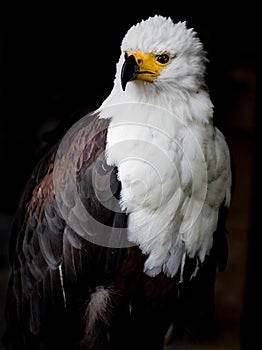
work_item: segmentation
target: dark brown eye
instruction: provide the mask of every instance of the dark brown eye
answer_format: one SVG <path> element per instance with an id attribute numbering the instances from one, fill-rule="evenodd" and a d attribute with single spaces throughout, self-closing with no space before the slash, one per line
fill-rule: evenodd
<path id="1" fill-rule="evenodd" d="M 159 54 L 161 55 L 157 55 L 156 59 L 159 63 L 164 64 L 166 64 L 168 62 L 170 58 L 168 54 Z"/>

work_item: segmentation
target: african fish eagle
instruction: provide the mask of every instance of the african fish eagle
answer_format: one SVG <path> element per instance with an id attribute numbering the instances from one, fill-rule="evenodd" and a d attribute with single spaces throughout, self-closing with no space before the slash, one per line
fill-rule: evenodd
<path id="1" fill-rule="evenodd" d="M 10 244 L 10 257 L 11 269 L 6 302 L 6 327 L 2 346 L 3 350 L 84 349 L 163 349 L 167 332 L 172 324 L 175 328 L 192 327 L 192 331 L 207 329 L 211 322 L 214 309 L 214 286 L 217 267 L 225 268 L 227 256 L 226 219 L 230 203 L 231 183 L 230 153 L 224 136 L 213 123 L 213 107 L 205 81 L 207 55 L 200 40 L 193 29 L 188 29 L 185 22 L 174 23 L 171 18 L 155 15 L 131 27 L 123 38 L 112 91 L 98 109 L 80 119 L 42 159 L 36 167 L 22 197 L 12 228 Z"/>

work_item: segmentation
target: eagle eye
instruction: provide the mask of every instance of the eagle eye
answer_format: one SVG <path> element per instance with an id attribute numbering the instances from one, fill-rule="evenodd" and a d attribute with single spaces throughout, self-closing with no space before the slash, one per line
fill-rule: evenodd
<path id="1" fill-rule="evenodd" d="M 160 54 L 156 56 L 156 60 L 160 63 L 163 64 L 167 64 L 170 59 L 170 56 L 168 54 L 164 53 L 165 54 Z"/>

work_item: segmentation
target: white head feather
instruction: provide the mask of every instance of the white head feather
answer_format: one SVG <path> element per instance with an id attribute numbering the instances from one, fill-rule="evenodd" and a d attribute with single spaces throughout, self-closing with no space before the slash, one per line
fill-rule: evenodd
<path id="1" fill-rule="evenodd" d="M 183 89 L 196 90 L 203 82 L 205 70 L 206 54 L 203 49 L 203 46 L 193 29 L 187 29 L 186 22 L 182 22 L 174 23 L 171 18 L 167 18 L 156 15 L 131 27 L 123 39 L 121 48 L 123 57 L 124 52 L 129 51 L 140 51 L 144 53 L 154 53 L 159 54 L 163 52 L 169 52 L 172 58 L 171 62 L 162 72 L 160 76 L 155 79 L 155 85 L 163 84 L 165 85 L 169 82 Z"/>

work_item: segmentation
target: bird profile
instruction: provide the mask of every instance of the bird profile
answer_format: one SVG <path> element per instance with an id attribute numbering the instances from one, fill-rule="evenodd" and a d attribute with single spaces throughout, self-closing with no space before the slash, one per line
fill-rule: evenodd
<path id="1" fill-rule="evenodd" d="M 230 153 L 224 136 L 213 123 L 213 107 L 205 80 L 207 57 L 197 33 L 184 22 L 174 23 L 171 18 L 155 15 L 132 26 L 123 38 L 112 91 L 98 109 L 78 120 L 38 163 L 28 183 L 16 214 L 11 233 L 10 248 L 11 272 L 8 287 L 6 306 L 6 329 L 3 339 L 2 350 L 28 349 L 32 350 L 55 349 L 163 349 L 167 331 L 172 324 L 178 329 L 190 326 L 194 335 L 203 332 L 211 325 L 214 308 L 214 287 L 217 266 L 224 270 L 227 258 L 226 219 L 231 199 L 231 178 Z"/>

